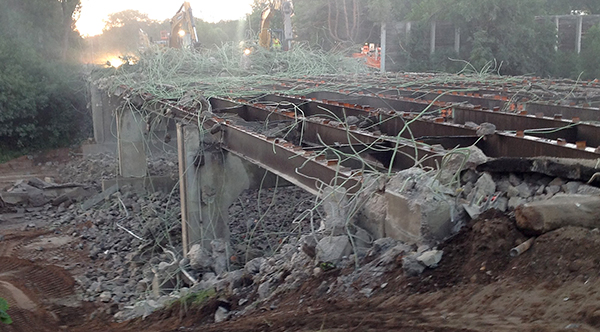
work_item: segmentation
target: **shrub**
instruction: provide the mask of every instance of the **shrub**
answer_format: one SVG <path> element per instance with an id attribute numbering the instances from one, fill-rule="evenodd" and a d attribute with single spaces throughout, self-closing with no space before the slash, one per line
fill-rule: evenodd
<path id="1" fill-rule="evenodd" d="M 10 317 L 7 313 L 7 311 L 9 308 L 9 306 L 6 300 L 2 298 L 0 298 L 0 323 L 9 324 L 13 323 L 12 322 L 12 320 Z"/>
<path id="2" fill-rule="evenodd" d="M 80 116 L 77 110 L 85 108 L 85 84 L 79 76 L 79 69 L 74 65 L 66 64 L 55 61 L 46 61 L 31 48 L 23 44 L 8 40 L 0 40 L 0 62 L 4 64 L 0 69 L 0 142 L 2 150 L 9 150 L 36 149 L 54 147 L 66 144 L 76 137 L 79 127 L 77 123 Z"/>

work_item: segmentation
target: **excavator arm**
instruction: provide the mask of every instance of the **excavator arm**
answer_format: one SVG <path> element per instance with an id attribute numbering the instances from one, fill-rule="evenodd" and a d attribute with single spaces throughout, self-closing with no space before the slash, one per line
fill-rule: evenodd
<path id="1" fill-rule="evenodd" d="M 176 48 L 191 48 L 198 43 L 198 38 L 192 10 L 189 2 L 184 2 L 183 4 L 171 20 L 171 32 L 169 38 L 169 46 Z"/>
<path id="2" fill-rule="evenodd" d="M 273 6 L 267 6 L 263 11 L 261 15 L 261 23 L 259 37 L 259 45 L 266 49 L 270 49 L 271 39 L 270 25 L 274 10 Z"/>
<path id="3" fill-rule="evenodd" d="M 293 7 L 291 1 L 281 0 L 272 0 L 269 4 L 263 11 L 261 15 L 261 21 L 259 37 L 259 45 L 264 48 L 270 49 L 272 38 L 270 27 L 274 12 L 280 12 L 283 16 L 283 33 L 284 41 L 286 44 L 286 49 L 290 48 L 293 37 L 291 20 L 291 16 L 293 12 Z"/>

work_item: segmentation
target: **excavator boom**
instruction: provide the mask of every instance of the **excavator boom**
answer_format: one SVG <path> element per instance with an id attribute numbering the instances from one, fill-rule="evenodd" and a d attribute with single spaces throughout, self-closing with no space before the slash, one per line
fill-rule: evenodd
<path id="1" fill-rule="evenodd" d="M 176 48 L 191 48 L 198 43 L 198 38 L 194 18 L 190 4 L 186 0 L 171 20 L 171 32 L 169 38 L 169 46 Z"/>
<path id="2" fill-rule="evenodd" d="M 293 11 L 293 7 L 291 1 L 281 0 L 272 0 L 269 4 L 263 11 L 261 15 L 261 23 L 259 37 L 259 45 L 264 48 L 270 49 L 272 40 L 271 26 L 271 22 L 274 12 L 278 12 L 282 14 L 283 18 L 283 36 L 285 49 L 291 49 L 291 41 L 293 38 L 291 18 Z"/>

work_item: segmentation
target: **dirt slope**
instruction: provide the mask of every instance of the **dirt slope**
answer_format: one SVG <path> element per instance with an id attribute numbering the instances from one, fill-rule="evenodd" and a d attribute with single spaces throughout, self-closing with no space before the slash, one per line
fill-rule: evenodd
<path id="1" fill-rule="evenodd" d="M 473 222 L 458 235 L 443 245 L 444 257 L 437 269 L 428 270 L 420 277 L 405 277 L 400 267 L 381 280 L 381 286 L 370 299 L 357 292 L 353 294 L 321 294 L 318 289 L 323 280 L 335 281 L 340 272 L 327 274 L 306 284 L 296 292 L 286 294 L 236 319 L 214 325 L 211 311 L 177 307 L 151 316 L 145 321 L 130 322 L 123 327 L 131 330 L 142 329 L 157 331 L 388 331 L 561 331 L 565 330 L 594 331 L 600 328 L 600 260 L 597 254 L 600 250 L 600 231 L 579 228 L 564 228 L 540 236 L 529 251 L 516 258 L 509 257 L 509 250 L 526 239 L 515 227 L 513 221 L 501 214 L 492 212 Z M 213 302 L 209 307 L 217 308 Z"/>
<path id="2" fill-rule="evenodd" d="M 227 304 L 233 312 L 238 309 L 238 297 L 231 294 L 219 294 L 220 298 L 211 300 L 201 306 L 177 303 L 146 318 L 117 324 L 111 322 L 111 308 L 100 302 L 81 302 L 76 278 L 101 262 L 90 260 L 86 241 L 61 229 L 49 229 L 49 225 L 28 226 L 28 211 L 16 218 L 11 214 L 0 214 L 0 296 L 8 299 L 11 305 L 9 312 L 15 321 L 13 325 L 0 327 L 0 331 L 117 331 L 393 331 L 564 331 L 600 331 L 600 231 L 572 227 L 559 229 L 538 237 L 529 251 L 518 257 L 509 257 L 509 249 L 528 239 L 516 229 L 513 220 L 501 213 L 489 212 L 472 222 L 453 238 L 438 247 L 445 252 L 438 268 L 426 270 L 421 276 L 411 277 L 404 275 L 400 257 L 392 271 L 373 281 L 374 292 L 367 298 L 357 285 L 355 290 L 327 292 L 321 285 L 332 285 L 347 271 L 333 270 L 311 279 L 298 289 L 278 296 L 239 316 L 218 324 L 214 323 L 214 313 L 218 305 Z"/>

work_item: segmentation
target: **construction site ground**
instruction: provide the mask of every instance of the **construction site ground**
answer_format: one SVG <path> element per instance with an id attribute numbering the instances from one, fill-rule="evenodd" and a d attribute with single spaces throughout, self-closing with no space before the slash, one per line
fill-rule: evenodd
<path id="1" fill-rule="evenodd" d="M 281 294 L 241 316 L 219 323 L 214 323 L 214 311 L 225 301 L 235 311 L 239 299 L 221 293 L 202 304 L 175 302 L 166 309 L 155 312 L 144 319 L 114 323 L 107 304 L 81 301 L 74 277 L 98 263 L 89 258 L 84 240 L 59 229 L 50 230 L 45 224 L 30 224 L 29 214 L 40 212 L 34 209 L 18 210 L 5 208 L 0 215 L 0 296 L 9 300 L 11 307 L 8 312 L 14 321 L 12 325 L 0 327 L 1 331 L 285 331 L 546 331 L 595 331 L 600 328 L 600 258 L 600 230 L 573 227 L 561 228 L 538 237 L 530 250 L 517 257 L 510 257 L 509 250 L 528 238 L 517 230 L 511 217 L 496 211 L 489 211 L 472 221 L 455 236 L 440 246 L 445 253 L 438 267 L 426 270 L 421 276 L 405 276 L 399 257 L 397 268 L 377 279 L 370 297 L 323 291 L 322 282 L 334 282 L 337 277 L 350 271 L 335 269 L 312 278 L 295 291 Z M 36 164 L 26 157 L 1 165 L 4 176 L 25 176 L 42 172 L 53 176 L 68 158 L 68 150 L 47 154 Z M 20 165 L 9 172 L 3 172 L 11 165 Z M 81 243 L 85 250 L 75 250 Z M 91 227 L 84 223 L 78 227 Z"/>

